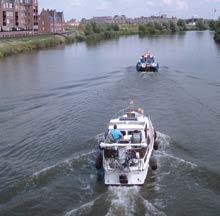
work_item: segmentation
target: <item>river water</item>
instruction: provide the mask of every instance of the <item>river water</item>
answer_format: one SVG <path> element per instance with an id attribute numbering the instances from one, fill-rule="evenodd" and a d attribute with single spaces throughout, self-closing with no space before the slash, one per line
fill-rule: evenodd
<path id="1" fill-rule="evenodd" d="M 41 51 L 9 57 L 0 61 L 0 215 L 69 215 L 187 215 L 219 215 L 220 211 L 220 70 L 220 46 L 213 41 L 213 33 L 208 32 L 190 32 L 178 35 L 147 37 L 140 38 L 136 36 L 122 37 L 117 40 L 111 40 L 93 44 L 80 43 L 54 49 Z M 134 100 L 136 105 L 144 108 L 146 113 L 150 114 L 153 123 L 159 134 L 160 148 L 155 155 L 158 162 L 158 171 L 150 171 L 144 187 L 106 187 L 94 167 L 94 163 L 97 153 L 96 139 L 105 129 L 113 114 L 127 106 L 130 100 Z M 160 63 L 161 67 L 158 73 L 136 73 L 135 65 L 140 55 L 147 50 L 153 51 Z"/>

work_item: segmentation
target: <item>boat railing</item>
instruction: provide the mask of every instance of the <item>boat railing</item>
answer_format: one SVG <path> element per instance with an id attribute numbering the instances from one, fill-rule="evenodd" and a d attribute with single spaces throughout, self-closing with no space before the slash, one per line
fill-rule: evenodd
<path id="1" fill-rule="evenodd" d="M 109 143 L 111 144 L 107 143 L 102 143 L 104 142 L 100 143 L 100 147 L 102 148 L 106 148 L 121 147 L 148 147 L 148 144 L 146 143 L 136 143 L 138 144 L 134 143 L 136 144 L 128 143 Z"/>

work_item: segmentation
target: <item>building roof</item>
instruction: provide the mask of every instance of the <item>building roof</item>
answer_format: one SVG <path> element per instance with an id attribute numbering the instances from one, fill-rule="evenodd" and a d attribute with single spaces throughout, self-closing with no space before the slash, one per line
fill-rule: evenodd
<path id="1" fill-rule="evenodd" d="M 16 2 L 16 0 L 0 0 L 0 4 L 5 3 L 12 3 L 14 6 Z M 29 0 L 31 1 L 28 3 L 24 0 L 22 2 L 19 0 L 19 4 L 26 4 L 27 5 L 28 4 L 29 5 L 33 3 L 33 0 Z"/>
<path id="2" fill-rule="evenodd" d="M 41 13 L 46 13 L 51 17 L 56 17 L 63 18 L 63 12 L 57 12 L 56 10 L 52 10 L 46 9 L 48 10 L 43 9 Z"/>

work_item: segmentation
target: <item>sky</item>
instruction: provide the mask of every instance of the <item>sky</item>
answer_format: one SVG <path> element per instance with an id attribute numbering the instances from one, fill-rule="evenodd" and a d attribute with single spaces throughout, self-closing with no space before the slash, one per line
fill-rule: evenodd
<path id="1" fill-rule="evenodd" d="M 149 16 L 154 15 L 166 14 L 170 17 L 175 16 L 178 18 L 189 18 L 194 17 L 213 18 L 217 19 L 220 15 L 220 0 L 38 0 L 40 11 L 42 8 L 55 9 L 58 11 L 64 11 L 65 20 L 68 20 L 72 18 L 79 20 L 83 18 L 90 18 L 94 16 L 104 16 L 125 15 L 129 17 Z"/>

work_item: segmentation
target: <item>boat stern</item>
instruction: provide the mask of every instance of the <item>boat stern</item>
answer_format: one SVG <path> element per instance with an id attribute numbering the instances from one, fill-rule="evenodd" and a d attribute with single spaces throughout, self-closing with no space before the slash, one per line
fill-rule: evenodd
<path id="1" fill-rule="evenodd" d="M 143 185 L 145 181 L 147 175 L 148 169 L 148 168 L 142 171 L 121 172 L 112 172 L 106 171 L 105 174 L 105 185 L 112 186 L 128 186 L 139 185 Z"/>

